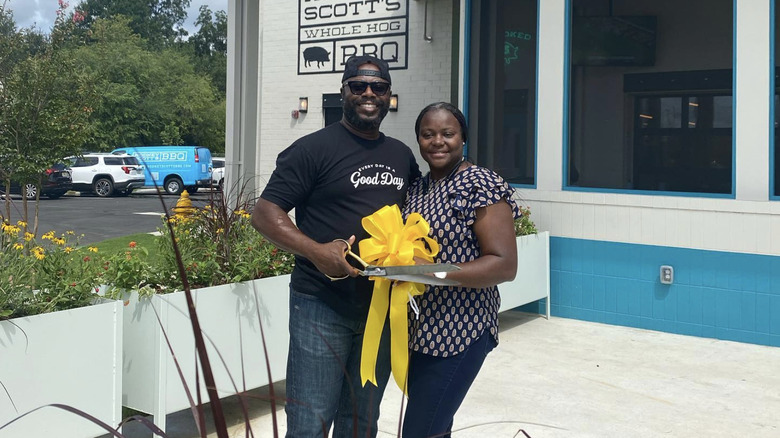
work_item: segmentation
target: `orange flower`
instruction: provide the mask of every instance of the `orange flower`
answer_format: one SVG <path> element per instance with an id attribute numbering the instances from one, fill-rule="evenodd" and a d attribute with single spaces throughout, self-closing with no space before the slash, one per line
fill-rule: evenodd
<path id="1" fill-rule="evenodd" d="M 129 242 L 129 247 L 131 248 L 135 248 L 137 245 L 138 244 L 134 241 L 130 241 L 132 242 Z"/>

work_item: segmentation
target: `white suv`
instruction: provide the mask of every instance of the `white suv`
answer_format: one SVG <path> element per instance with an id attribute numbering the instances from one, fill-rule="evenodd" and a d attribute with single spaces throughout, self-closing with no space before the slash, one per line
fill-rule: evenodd
<path id="1" fill-rule="evenodd" d="M 70 164 L 73 182 L 73 190 L 90 191 L 101 197 L 105 197 L 113 195 L 127 196 L 136 188 L 143 187 L 145 183 L 144 169 L 135 156 L 124 154 L 96 153 L 89 153 L 84 155 L 65 158 Z"/>
<path id="2" fill-rule="evenodd" d="M 217 157 L 212 157 L 212 168 L 211 177 L 212 181 L 211 185 L 221 191 L 222 191 L 224 183 L 225 163 L 225 158 Z"/>

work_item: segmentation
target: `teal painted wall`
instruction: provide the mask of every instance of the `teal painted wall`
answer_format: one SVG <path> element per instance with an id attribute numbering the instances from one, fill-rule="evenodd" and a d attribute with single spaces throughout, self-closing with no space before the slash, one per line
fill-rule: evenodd
<path id="1" fill-rule="evenodd" d="M 689 335 L 775 346 L 780 346 L 780 257 L 575 239 L 550 237 L 551 268 L 551 314 L 555 316 Z M 660 265 L 673 265 L 675 277 L 673 285 L 661 285 L 659 278 Z M 532 303 L 520 309 L 541 313 L 543 303 Z"/>

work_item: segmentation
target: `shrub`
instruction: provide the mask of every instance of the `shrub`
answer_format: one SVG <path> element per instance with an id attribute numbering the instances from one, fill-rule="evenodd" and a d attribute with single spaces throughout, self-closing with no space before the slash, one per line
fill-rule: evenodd
<path id="1" fill-rule="evenodd" d="M 119 298 L 123 291 L 136 290 L 142 295 L 150 295 L 158 291 L 164 290 L 158 268 L 150 259 L 148 249 L 139 246 L 132 240 L 125 251 L 116 253 L 103 258 L 102 264 L 104 271 L 103 281 L 108 287 L 107 296 L 114 298 Z"/>
<path id="2" fill-rule="evenodd" d="M 515 231 L 516 236 L 521 236 L 533 234 L 537 233 L 538 231 L 534 223 L 530 218 L 531 214 L 530 207 L 519 206 L 522 216 L 514 221 Z"/>

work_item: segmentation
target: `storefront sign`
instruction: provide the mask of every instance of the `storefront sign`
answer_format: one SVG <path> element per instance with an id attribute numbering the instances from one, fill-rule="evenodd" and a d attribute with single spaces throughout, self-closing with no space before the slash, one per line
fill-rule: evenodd
<path id="1" fill-rule="evenodd" d="M 299 33 L 298 74 L 332 73 L 343 71 L 346 60 L 353 55 L 372 55 L 387 61 L 391 69 L 407 69 L 408 29 L 408 0 L 299 0 Z"/>

